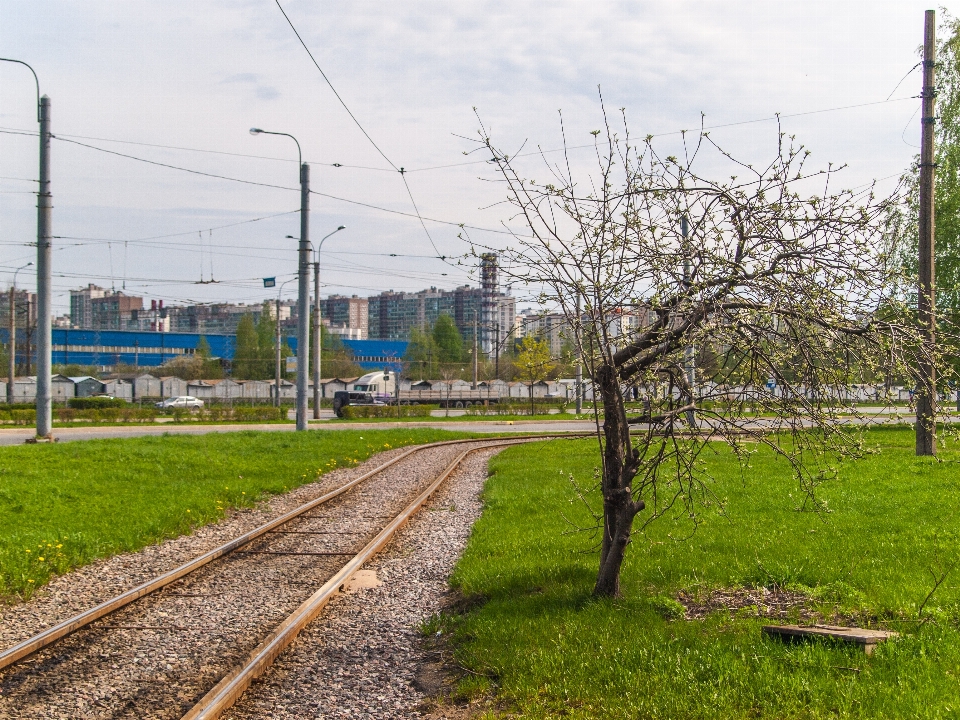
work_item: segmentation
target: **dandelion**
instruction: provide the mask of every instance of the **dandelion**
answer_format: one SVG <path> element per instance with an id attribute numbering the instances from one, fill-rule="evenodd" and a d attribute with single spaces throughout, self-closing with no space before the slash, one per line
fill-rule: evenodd
<path id="1" fill-rule="evenodd" d="M 57 544 L 56 547 L 58 549 L 62 548 L 62 544 Z"/>
<path id="2" fill-rule="evenodd" d="M 31 554 L 31 550 L 30 549 L 26 549 L 25 552 L 29 554 L 30 552 Z"/>
<path id="3" fill-rule="evenodd" d="M 189 509 L 187 509 L 186 512 L 189 513 L 192 511 Z"/>
<path id="4" fill-rule="evenodd" d="M 37 559 L 41 562 L 42 562 L 46 559 L 45 558 L 41 556 Z"/>
<path id="5" fill-rule="evenodd" d="M 242 491 L 241 494 L 244 495 L 246 494 L 245 491 Z"/>
<path id="6" fill-rule="evenodd" d="M 32 584 L 33 582 L 34 584 L 34 580 L 29 578 L 27 582 Z"/>

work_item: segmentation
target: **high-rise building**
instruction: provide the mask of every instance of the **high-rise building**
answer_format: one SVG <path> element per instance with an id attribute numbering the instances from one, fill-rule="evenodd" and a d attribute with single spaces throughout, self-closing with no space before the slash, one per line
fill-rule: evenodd
<path id="1" fill-rule="evenodd" d="M 70 315 L 72 327 L 80 329 L 93 329 L 93 308 L 92 301 L 103 297 L 108 293 L 105 289 L 90 283 L 86 288 L 70 291 Z"/>
<path id="2" fill-rule="evenodd" d="M 92 323 L 90 327 L 97 330 L 135 330 L 140 329 L 139 324 L 140 314 L 143 309 L 143 297 L 129 296 L 122 292 L 110 292 L 101 297 L 91 299 Z"/>
<path id="3" fill-rule="evenodd" d="M 445 314 L 451 317 L 466 342 L 472 345 L 475 326 L 479 341 L 486 341 L 483 351 L 487 354 L 493 354 L 499 327 L 501 346 L 513 330 L 516 311 L 515 298 L 494 291 L 487 301 L 489 305 L 485 321 L 484 316 L 484 289 L 464 285 L 453 290 L 440 290 L 434 287 L 415 293 L 400 293 L 389 291 L 368 298 L 369 337 L 373 339 L 407 340 L 413 328 L 428 330 L 435 324 L 440 315 Z"/>
<path id="4" fill-rule="evenodd" d="M 349 297 L 338 295 L 331 295 L 322 302 L 322 321 L 333 333 L 352 339 L 368 339 L 369 335 L 369 314 L 368 299 L 355 296 Z"/>

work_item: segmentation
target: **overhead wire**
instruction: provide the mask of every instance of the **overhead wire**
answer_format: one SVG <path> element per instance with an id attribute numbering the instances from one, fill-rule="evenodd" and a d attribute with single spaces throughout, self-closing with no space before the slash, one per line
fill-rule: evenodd
<path id="1" fill-rule="evenodd" d="M 390 159 L 373 139 L 347 105 L 323 70 L 278 0 L 274 1 L 313 63 L 341 105 L 365 137 L 390 166 L 399 173 L 418 219 L 434 251 L 446 262 L 446 256 L 439 251 L 424 221 L 405 176 L 405 171 L 403 167 L 399 167 Z"/>

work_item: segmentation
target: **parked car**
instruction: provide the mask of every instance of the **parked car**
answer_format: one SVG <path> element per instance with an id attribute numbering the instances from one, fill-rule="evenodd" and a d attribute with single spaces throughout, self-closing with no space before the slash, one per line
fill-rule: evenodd
<path id="1" fill-rule="evenodd" d="M 169 398 L 161 402 L 156 403 L 156 407 L 163 410 L 170 409 L 200 409 L 204 407 L 204 402 L 196 397 L 190 396 L 180 396 Z"/>

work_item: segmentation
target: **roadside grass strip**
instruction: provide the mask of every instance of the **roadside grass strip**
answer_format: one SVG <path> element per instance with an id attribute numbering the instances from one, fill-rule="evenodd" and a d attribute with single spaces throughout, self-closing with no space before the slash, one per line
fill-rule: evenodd
<path id="1" fill-rule="evenodd" d="M 463 672 L 456 693 L 479 701 L 489 717 L 548 718 L 943 718 L 960 716 L 960 454 L 955 446 L 942 447 L 939 460 L 914 457 L 914 431 L 893 428 L 868 431 L 866 457 L 841 464 L 838 477 L 818 489 L 830 512 L 821 515 L 803 510 L 803 495 L 782 461 L 759 449 L 743 476 L 728 449 L 721 447 L 707 459 L 715 495 L 727 500 L 725 516 L 708 507 L 692 537 L 689 518 L 679 509 L 635 536 L 623 570 L 623 599 L 598 601 L 590 596 L 596 576 L 598 534 L 574 531 L 593 523 L 568 477 L 590 489 L 599 459 L 596 440 L 559 440 L 509 449 L 493 459 L 484 497 L 486 506 L 452 579 L 463 599 L 450 613 L 433 619 L 422 630 L 446 637 Z M 896 630 L 902 637 L 879 645 L 869 657 L 856 647 L 822 641 L 787 643 L 761 633 L 762 624 L 812 621 Z M 785 616 L 772 617 L 767 597 L 792 597 Z M 756 603 L 727 609 L 715 600 L 739 595 L 758 597 Z M 920 614 L 920 608 L 939 578 L 945 577 Z M 596 490 L 587 495 L 594 509 L 600 507 Z"/>
<path id="2" fill-rule="evenodd" d="M 398 447 L 470 436 L 441 430 L 412 428 L 406 429 L 298 433 L 242 432 L 196 436 L 176 435 L 5 447 L 0 448 L 0 598 L 10 601 L 27 598 L 53 576 L 104 557 L 137 549 L 190 532 L 193 528 L 220 520 L 230 508 L 251 507 L 265 496 L 289 491 L 337 468 L 356 465 L 376 453 Z"/>

